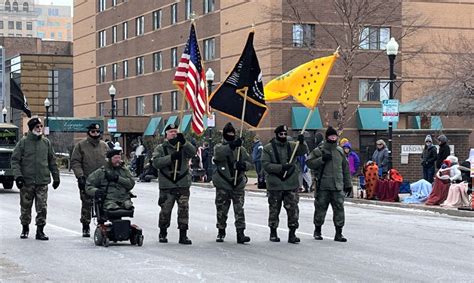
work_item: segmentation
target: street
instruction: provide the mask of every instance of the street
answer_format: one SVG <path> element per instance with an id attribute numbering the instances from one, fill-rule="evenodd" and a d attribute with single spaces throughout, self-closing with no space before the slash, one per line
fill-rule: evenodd
<path id="1" fill-rule="evenodd" d="M 134 199 L 135 217 L 131 221 L 143 228 L 145 238 L 143 247 L 131 246 L 129 242 L 112 243 L 108 248 L 95 246 L 92 238 L 81 238 L 80 203 L 75 177 L 63 173 L 59 190 L 49 189 L 48 216 L 45 233 L 50 237 L 49 241 L 35 241 L 34 210 L 29 239 L 23 240 L 19 238 L 21 227 L 19 220 L 19 193 L 17 189 L 9 190 L 0 189 L 0 282 L 41 282 L 126 281 L 235 282 L 239 281 L 258 282 L 326 282 L 333 281 L 356 282 L 393 281 L 437 281 L 462 282 L 473 281 L 474 236 L 473 219 L 440 215 L 424 211 L 351 204 L 346 204 L 346 223 L 344 234 L 348 239 L 347 243 L 333 242 L 334 230 L 330 208 L 323 231 L 324 241 L 315 241 L 312 237 L 314 227 L 312 221 L 314 209 L 312 200 L 300 199 L 300 227 L 297 234 L 301 239 L 301 244 L 287 244 L 286 212 L 282 209 L 279 233 L 282 242 L 275 243 L 268 241 L 269 231 L 267 226 L 268 206 L 264 193 L 247 193 L 245 208 L 247 225 L 246 233 L 252 238 L 250 244 L 242 245 L 236 243 L 231 207 L 225 243 L 216 243 L 214 189 L 192 187 L 190 202 L 190 229 L 188 235 L 194 243 L 190 246 L 179 245 L 175 206 L 167 244 L 158 244 L 158 183 L 137 183 L 133 192 L 139 197 Z"/>

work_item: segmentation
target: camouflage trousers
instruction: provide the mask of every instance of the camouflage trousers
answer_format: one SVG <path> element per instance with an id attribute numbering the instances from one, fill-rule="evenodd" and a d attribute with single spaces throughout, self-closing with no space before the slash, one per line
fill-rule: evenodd
<path id="1" fill-rule="evenodd" d="M 217 214 L 217 222 L 216 227 L 219 229 L 225 229 L 227 225 L 226 223 L 231 202 L 232 200 L 233 208 L 234 212 L 235 224 L 236 229 L 246 229 L 245 221 L 244 208 L 243 209 L 244 203 L 245 193 L 244 189 L 238 190 L 231 190 L 220 188 L 216 188 L 216 195 L 215 202 Z"/>
<path id="2" fill-rule="evenodd" d="M 81 215 L 80 222 L 84 224 L 90 224 L 91 220 L 91 212 L 93 201 L 93 197 L 90 196 L 85 193 L 85 190 L 79 190 L 81 202 Z"/>
<path id="3" fill-rule="evenodd" d="M 299 198 L 297 191 L 281 190 L 269 190 L 268 193 L 269 213 L 268 224 L 270 228 L 277 228 L 279 224 L 279 215 L 282 207 L 282 203 L 287 213 L 288 221 L 288 228 L 299 228 L 299 221 L 298 223 L 299 216 L 299 206 L 298 208 Z"/>
<path id="4" fill-rule="evenodd" d="M 335 226 L 344 226 L 345 219 L 344 206 L 344 191 L 328 190 L 316 190 L 315 195 L 315 199 L 314 204 L 315 208 L 314 217 L 314 224 L 317 226 L 322 226 L 324 223 L 329 204 L 331 205 L 333 212 L 333 221 Z"/>
<path id="5" fill-rule="evenodd" d="M 178 221 L 178 229 L 188 230 L 189 214 L 189 198 L 190 194 L 189 187 L 180 187 L 182 188 L 164 189 L 160 189 L 158 204 L 161 208 L 159 215 L 159 228 L 168 228 L 170 224 L 172 210 L 175 202 L 177 202 L 178 208 L 177 214 L 178 216 L 177 223 Z"/>
<path id="6" fill-rule="evenodd" d="M 41 185 L 37 186 L 33 185 L 25 185 L 20 191 L 20 205 L 21 211 L 20 220 L 22 225 L 29 225 L 31 222 L 31 209 L 34 201 L 35 204 L 36 216 L 36 225 L 41 226 L 46 224 L 47 209 L 48 185 Z"/>

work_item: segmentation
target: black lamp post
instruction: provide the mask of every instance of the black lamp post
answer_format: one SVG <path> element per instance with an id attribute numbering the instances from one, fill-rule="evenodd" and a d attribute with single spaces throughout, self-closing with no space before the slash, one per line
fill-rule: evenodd
<path id="1" fill-rule="evenodd" d="M 8 112 L 6 108 L 4 107 L 2 110 L 3 118 L 3 122 L 6 123 L 7 119 L 6 120 L 7 114 Z"/>
<path id="2" fill-rule="evenodd" d="M 51 104 L 48 98 L 47 97 L 44 101 L 44 105 L 46 109 L 46 114 L 45 127 L 48 127 L 49 121 L 48 122 L 49 116 L 49 109 L 51 105 Z"/>
<path id="3" fill-rule="evenodd" d="M 398 52 L 399 45 L 392 36 L 386 46 L 386 52 L 388 56 L 390 65 L 389 72 L 389 98 L 390 100 L 394 98 L 393 85 L 395 79 L 394 68 L 394 63 L 396 56 Z M 389 120 L 388 137 L 388 148 L 389 152 L 388 161 L 388 170 L 392 169 L 392 148 L 393 126 L 393 122 Z"/>
<path id="4" fill-rule="evenodd" d="M 111 118 L 112 120 L 115 119 L 115 100 L 116 90 L 114 86 L 112 85 L 111 85 L 108 91 L 111 98 Z M 114 134 L 111 133 L 111 140 L 115 142 L 115 138 Z"/>
<path id="5" fill-rule="evenodd" d="M 212 179 L 213 166 L 212 162 L 213 158 L 213 154 L 212 133 L 212 128 L 214 127 L 208 127 L 209 135 L 209 155 L 208 153 L 209 158 L 207 171 L 208 181 L 211 181 Z M 205 74 L 206 75 L 206 79 L 208 86 L 208 96 L 209 98 L 212 92 L 213 83 L 215 74 L 211 68 L 208 68 L 208 69 Z"/>

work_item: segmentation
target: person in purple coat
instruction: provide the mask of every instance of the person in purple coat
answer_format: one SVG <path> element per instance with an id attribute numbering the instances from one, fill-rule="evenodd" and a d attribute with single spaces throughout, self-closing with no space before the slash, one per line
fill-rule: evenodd
<path id="1" fill-rule="evenodd" d="M 345 142 L 342 146 L 349 164 L 350 173 L 351 177 L 354 177 L 358 172 L 359 167 L 360 163 L 360 159 L 357 153 L 352 150 L 351 143 L 349 142 Z"/>

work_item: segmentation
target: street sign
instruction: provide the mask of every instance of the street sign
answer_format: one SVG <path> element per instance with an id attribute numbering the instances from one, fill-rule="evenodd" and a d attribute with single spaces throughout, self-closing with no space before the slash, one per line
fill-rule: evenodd
<path id="1" fill-rule="evenodd" d="M 211 113 L 207 118 L 207 127 L 215 127 L 215 113 Z"/>
<path id="2" fill-rule="evenodd" d="M 115 119 L 108 119 L 107 128 L 109 133 L 110 132 L 116 132 L 117 130 L 117 120 Z"/>
<path id="3" fill-rule="evenodd" d="M 398 122 L 399 120 L 399 101 L 395 99 L 391 99 L 389 100 L 383 100 L 382 106 L 382 110 L 383 122 Z"/>

